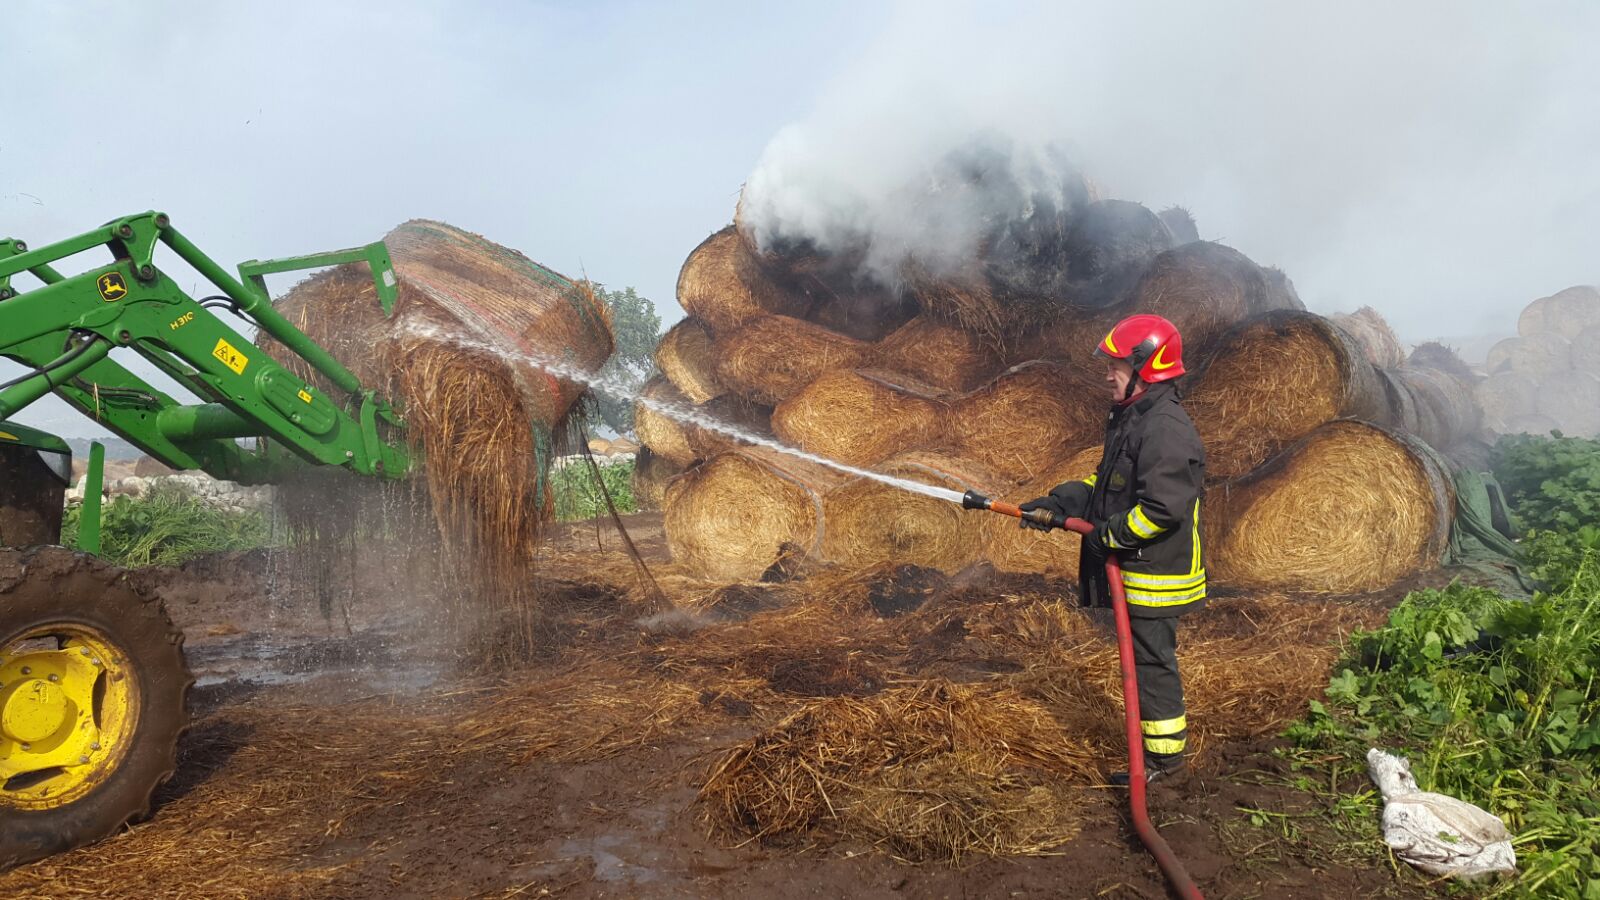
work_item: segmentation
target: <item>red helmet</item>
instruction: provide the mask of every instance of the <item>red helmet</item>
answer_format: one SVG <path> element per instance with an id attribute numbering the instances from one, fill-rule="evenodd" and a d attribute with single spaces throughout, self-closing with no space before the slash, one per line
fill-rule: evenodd
<path id="1" fill-rule="evenodd" d="M 1152 384 L 1185 375 L 1182 359 L 1182 338 L 1176 327 L 1165 318 L 1150 314 L 1139 314 L 1125 318 L 1115 326 L 1098 345 L 1096 352 L 1112 358 L 1128 361 L 1143 382 Z"/>

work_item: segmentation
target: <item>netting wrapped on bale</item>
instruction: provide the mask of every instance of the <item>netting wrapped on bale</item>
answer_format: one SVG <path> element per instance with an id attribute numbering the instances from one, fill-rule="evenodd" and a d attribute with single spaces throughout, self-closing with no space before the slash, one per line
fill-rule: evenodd
<path id="1" fill-rule="evenodd" d="M 1329 420 L 1345 415 L 1374 420 L 1388 418 L 1388 401 L 1376 372 L 1342 331 L 1321 316 L 1297 311 L 1273 311 L 1252 319 L 1229 334 L 1218 345 L 1190 390 L 1185 405 L 1196 424 L 1206 448 L 1208 476 L 1230 478 L 1250 472 L 1281 448 Z"/>
<path id="2" fill-rule="evenodd" d="M 726 390 L 716 373 L 716 359 L 711 330 L 702 322 L 690 316 L 682 320 L 665 333 L 658 344 L 655 356 L 656 363 L 662 374 L 689 400 L 695 403 L 704 403 L 723 394 Z"/>
<path id="3" fill-rule="evenodd" d="M 1519 318 L 1518 333 L 1524 337 L 1555 336 L 1573 339 L 1586 328 L 1600 324 L 1600 290 L 1593 286 L 1580 285 L 1567 288 L 1553 295 L 1535 300 L 1524 309 Z"/>
<path id="4" fill-rule="evenodd" d="M 867 568 L 888 563 L 921 565 L 953 572 L 980 558 L 982 519 L 948 500 L 925 496 L 867 478 L 854 478 L 831 490 L 823 500 L 827 525 L 823 546 L 823 557 L 851 568 Z M 908 452 L 892 458 L 873 468 L 890 476 L 962 492 L 973 490 L 992 497 L 1000 483 L 998 477 L 974 461 L 928 452 Z"/>
<path id="5" fill-rule="evenodd" d="M 860 367 L 872 357 L 872 345 L 841 335 L 809 322 L 785 316 L 767 316 L 751 320 L 736 330 L 720 335 L 716 345 L 718 378 L 730 388 L 755 399 L 774 404 L 787 400 L 829 370 Z"/>
<path id="6" fill-rule="evenodd" d="M 877 347 L 876 364 L 891 371 L 899 372 L 942 390 L 963 392 L 973 389 L 995 375 L 1000 367 L 1000 361 L 992 346 L 967 331 L 925 315 L 912 320 L 885 338 Z"/>
<path id="7" fill-rule="evenodd" d="M 990 516 L 983 524 L 983 556 L 999 570 L 1025 573 L 1036 572 L 1070 579 L 1077 578 L 1081 540 L 1077 535 L 1058 530 L 1046 532 L 1020 527 L 1020 522 L 999 516 Z M 1093 446 L 1071 454 L 1048 468 L 1037 478 L 1010 492 L 1005 498 L 1019 503 L 1047 494 L 1059 484 L 1082 480 L 1095 472 L 1103 451 L 1102 446 Z"/>
<path id="8" fill-rule="evenodd" d="M 1354 313 L 1338 313 L 1328 317 L 1337 325 L 1353 338 L 1367 360 L 1377 367 L 1390 368 L 1401 366 L 1406 360 L 1404 348 L 1388 323 L 1376 310 L 1369 306 L 1363 306 Z"/>
<path id="9" fill-rule="evenodd" d="M 784 544 L 795 544 L 814 556 L 820 551 L 824 533 L 823 496 L 841 481 L 831 470 L 757 446 L 720 454 L 675 478 L 666 488 L 664 530 L 673 559 L 703 578 L 726 580 L 754 579 L 776 561 Z"/>
<path id="10" fill-rule="evenodd" d="M 1215 581 L 1232 586 L 1328 592 L 1357 592 L 1379 589 L 1407 576 L 1438 565 L 1447 543 L 1455 504 L 1450 478 L 1432 451 L 1411 438 L 1365 422 L 1344 419 L 1322 425 L 1251 474 L 1207 491 L 1202 513 L 1208 571 Z"/>
<path id="11" fill-rule="evenodd" d="M 1081 801 L 1067 784 L 1090 784 L 1097 775 L 1088 743 L 1062 726 L 1046 707 L 1009 689 L 935 681 L 886 691 L 869 698 L 840 697 L 812 703 L 730 750 L 715 765 L 698 795 L 715 827 L 728 835 L 779 843 L 803 840 L 818 829 L 859 833 L 883 843 L 904 860 L 957 862 L 973 853 L 1011 856 L 1044 853 L 1075 836 Z"/>
<path id="12" fill-rule="evenodd" d="M 1064 454 L 1094 441 L 1103 433 L 1110 403 L 1103 383 L 1097 383 L 1098 371 L 1067 363 L 1034 361 L 1012 368 L 988 384 L 958 400 L 951 418 L 952 443 L 959 455 L 979 461 L 1011 482 L 1032 481 L 1060 460 Z"/>
<path id="13" fill-rule="evenodd" d="M 536 361 L 550 358 L 596 372 L 613 352 L 608 310 L 586 283 L 572 281 L 503 246 L 443 223 L 419 220 L 403 224 L 385 237 L 399 282 L 393 318 L 383 316 L 366 264 L 342 265 L 303 281 L 278 302 L 278 309 L 368 385 L 403 403 L 409 442 L 416 448 L 441 543 L 471 601 L 482 607 L 519 609 L 526 605 L 529 567 L 551 509 L 547 477 L 554 443 L 585 387 L 547 374 Z M 278 357 L 310 377 L 296 357 L 280 350 Z M 279 493 L 292 494 L 297 488 L 292 480 Z"/>
<path id="14" fill-rule="evenodd" d="M 929 386 L 918 384 L 896 373 L 867 370 L 837 369 L 824 373 L 796 395 L 777 406 L 772 415 L 773 433 L 785 443 L 849 465 L 870 465 L 903 450 L 920 447 L 932 441 L 948 418 L 948 405 Z"/>
<path id="15" fill-rule="evenodd" d="M 737 234 L 732 225 L 711 235 L 689 254 L 680 273 L 677 285 L 678 301 L 688 314 L 704 321 L 718 334 L 736 327 L 748 320 L 768 314 L 799 316 L 805 314 L 808 304 L 804 296 L 781 287 L 765 272 Z"/>

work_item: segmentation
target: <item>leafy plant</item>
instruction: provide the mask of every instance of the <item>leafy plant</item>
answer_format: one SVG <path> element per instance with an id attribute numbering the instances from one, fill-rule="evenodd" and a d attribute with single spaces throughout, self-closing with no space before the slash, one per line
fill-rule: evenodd
<path id="1" fill-rule="evenodd" d="M 205 553 L 252 549 L 270 545 L 272 537 L 271 521 L 265 512 L 228 510 L 209 505 L 176 485 L 159 485 L 142 497 L 118 496 L 103 506 L 101 520 L 102 556 L 122 566 L 175 565 Z M 81 523 L 81 506 L 68 508 L 63 527 L 63 544 L 75 545 Z"/>
<path id="2" fill-rule="evenodd" d="M 1516 435 L 1502 438 L 1495 448 L 1494 474 L 1505 491 L 1517 523 L 1523 530 L 1569 530 L 1600 523 L 1600 441 L 1567 437 L 1544 437 Z"/>
<path id="3" fill-rule="evenodd" d="M 637 505 L 632 490 L 633 460 L 606 463 L 598 460 L 594 470 L 585 462 L 579 461 L 564 466 L 553 473 L 552 482 L 556 518 L 561 521 L 583 520 L 610 514 L 594 474 L 596 469 L 619 514 L 635 512 Z"/>

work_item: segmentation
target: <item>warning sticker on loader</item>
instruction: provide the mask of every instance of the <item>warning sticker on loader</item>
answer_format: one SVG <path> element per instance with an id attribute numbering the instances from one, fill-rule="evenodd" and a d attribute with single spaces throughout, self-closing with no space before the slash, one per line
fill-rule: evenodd
<path id="1" fill-rule="evenodd" d="M 224 339 L 219 339 L 213 351 L 212 355 L 230 369 L 237 374 L 242 374 L 249 362 L 248 358 Z"/>

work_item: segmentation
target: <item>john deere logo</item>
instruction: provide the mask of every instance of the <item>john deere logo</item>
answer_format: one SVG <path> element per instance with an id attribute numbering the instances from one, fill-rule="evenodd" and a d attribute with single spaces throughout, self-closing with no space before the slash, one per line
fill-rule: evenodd
<path id="1" fill-rule="evenodd" d="M 104 301 L 112 302 L 122 299 L 128 292 L 124 278 L 120 273 L 111 272 L 101 275 L 97 281 L 98 290 Z"/>

